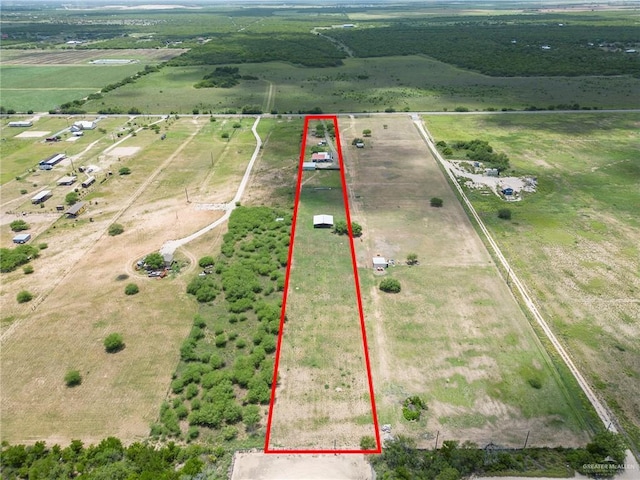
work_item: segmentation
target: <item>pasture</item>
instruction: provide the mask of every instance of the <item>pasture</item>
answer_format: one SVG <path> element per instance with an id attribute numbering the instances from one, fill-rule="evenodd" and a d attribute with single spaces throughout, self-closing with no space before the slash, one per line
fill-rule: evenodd
<path id="1" fill-rule="evenodd" d="M 407 434 L 418 439 L 419 446 L 432 447 L 436 438 L 469 440 L 484 446 L 491 441 L 503 445 L 517 446 L 523 443 L 528 431 L 533 445 L 579 445 L 597 425 L 571 378 L 560 373 L 542 346 L 429 152 L 408 117 L 373 117 L 366 119 L 343 120 L 341 125 L 353 213 L 363 225 L 363 242 L 357 242 L 358 260 L 372 360 L 373 378 L 381 424 L 391 424 L 392 434 Z M 371 258 L 378 254 L 395 260 L 396 266 L 390 266 L 384 275 L 401 281 L 402 291 L 394 295 L 379 291 L 380 276 L 371 267 Z M 411 395 L 419 395 L 429 408 L 418 422 L 409 422 L 403 419 L 402 402 Z M 373 132 L 364 149 L 357 149 L 349 143 L 366 128 Z M 408 267 L 405 260 L 408 253 L 417 253 L 420 265 Z M 430 207 L 428 200 L 434 196 L 444 199 L 443 208 Z"/>
<path id="2" fill-rule="evenodd" d="M 507 222 L 497 219 L 496 210 L 505 206 L 499 199 L 468 192 L 469 197 L 520 278 L 524 279 L 541 312 L 599 394 L 614 411 L 637 447 L 640 443 L 640 411 L 637 403 L 640 372 L 640 351 L 637 344 L 640 313 L 638 263 L 639 224 L 637 213 L 640 202 L 640 172 L 638 168 L 640 115 L 627 114 L 535 115 L 502 115 L 483 118 L 474 116 L 454 117 L 426 116 L 426 125 L 436 140 L 450 140 L 480 138 L 489 141 L 496 150 L 505 152 L 510 158 L 512 167 L 517 173 L 538 176 L 538 193 L 526 195 L 523 201 L 507 205 L 512 211 L 512 220 Z"/>
<path id="3" fill-rule="evenodd" d="M 197 307 L 184 291 L 198 255 L 215 247 L 222 233 L 215 230 L 175 255 L 182 265 L 182 273 L 159 280 L 145 277 L 133 268 L 137 260 L 159 248 L 165 240 L 184 237 L 222 216 L 222 212 L 198 208 L 201 203 L 221 203 L 230 201 L 243 172 L 254 139 L 248 131 L 249 123 L 243 120 L 227 141 L 221 133 L 232 128 L 224 118 L 212 123 L 208 117 L 171 118 L 161 122 L 161 129 L 167 139 L 145 128 L 113 148 L 112 134 L 130 129 L 126 118 L 110 124 L 101 148 L 80 153 L 76 164 L 93 163 L 102 170 L 97 182 L 81 198 L 89 202 L 88 210 L 76 220 L 61 218 L 61 214 L 50 212 L 61 187 L 53 187 L 55 198 L 46 202 L 45 214 L 29 209 L 25 221 L 36 224 L 35 244 L 43 242 L 49 245 L 32 264 L 36 272 L 26 276 L 21 269 L 4 275 L 1 290 L 2 313 L 2 439 L 13 443 L 43 440 L 68 443 L 73 437 L 94 443 L 111 434 L 128 441 L 147 438 L 151 424 L 155 421 L 179 357 L 179 346 L 190 330 Z M 117 354 L 106 354 L 102 342 L 113 331 L 122 333 L 126 348 Z M 84 378 L 81 385 L 72 389 L 64 387 L 63 376 L 68 369 L 78 369 Z M 34 293 L 34 299 L 28 304 L 16 304 L 15 294 L 24 288 Z M 124 234 L 113 237 L 105 233 L 113 221 L 124 225 Z M 4 245 L 9 222 L 16 217 L 2 212 L 2 236 Z M 141 292 L 131 297 L 123 293 L 127 282 L 137 283 Z M 69 163 L 54 169 L 48 183 L 72 167 Z M 24 182 L 38 181 L 42 187 L 51 185 L 32 175 L 25 177 Z M 131 175 L 118 176 L 118 168 L 126 164 L 131 170 Z M 12 182 L 1 187 L 4 202 L 6 187 L 13 188 Z M 110 167 L 115 173 L 111 176 L 103 176 Z M 188 203 L 184 192 L 191 194 Z"/>
<path id="4" fill-rule="evenodd" d="M 269 449 L 290 449 L 359 450 L 361 437 L 375 435 L 356 293 L 350 246 L 348 237 L 338 235 L 326 228 L 313 228 L 313 216 L 321 214 L 333 215 L 335 222 L 346 219 L 340 176 L 338 171 L 308 171 L 303 173 L 286 309 L 286 321 L 283 332 L 279 371 L 279 381 L 276 392 Z"/>
<path id="5" fill-rule="evenodd" d="M 204 76 L 214 70 L 213 66 L 194 66 L 168 67 L 104 95 L 104 99 L 88 101 L 83 107 L 91 112 L 108 107 L 127 109 L 133 104 L 144 112 L 163 113 L 171 111 L 190 113 L 194 109 L 204 112 L 222 113 L 230 109 L 240 111 L 244 105 L 258 105 L 265 113 L 276 111 L 280 113 L 306 111 L 319 106 L 324 113 L 358 112 L 382 112 L 388 109 L 399 111 L 441 111 L 464 107 L 470 110 L 542 108 L 563 104 L 577 105 L 590 108 L 629 108 L 635 98 L 640 97 L 640 80 L 625 76 L 613 77 L 491 77 L 457 68 L 426 56 L 407 56 L 360 59 L 346 58 L 343 66 L 322 68 L 302 67 L 280 62 L 272 62 L 253 64 L 231 64 L 240 68 L 240 74 L 256 77 L 260 80 L 241 80 L 240 84 L 231 88 L 193 88 Z"/>
<path id="6" fill-rule="evenodd" d="M 2 104 L 5 108 L 23 112 L 30 110 L 41 112 L 51 110 L 65 103 L 84 98 L 99 91 L 108 84 L 116 83 L 144 69 L 145 65 L 153 65 L 180 54 L 182 50 L 83 50 L 49 51 L 9 50 L 0 50 L 2 62 L 0 73 L 2 77 Z M 99 59 L 128 59 L 136 63 L 101 65 L 89 63 Z"/>

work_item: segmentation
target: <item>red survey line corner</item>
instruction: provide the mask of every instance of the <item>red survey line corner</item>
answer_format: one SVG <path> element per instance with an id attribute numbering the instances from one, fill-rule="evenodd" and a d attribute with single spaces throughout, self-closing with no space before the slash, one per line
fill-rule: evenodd
<path id="1" fill-rule="evenodd" d="M 268 413 L 265 442 L 264 453 L 275 454 L 380 454 L 382 450 L 374 393 L 368 349 L 360 284 L 358 275 L 354 241 L 353 239 L 344 163 L 337 117 L 336 115 L 310 115 L 305 117 L 304 122 L 302 141 L 299 160 L 297 181 L 288 255 L 278 336 L 275 356 L 271 395 Z M 278 372 L 285 321 L 286 306 L 294 245 L 295 233 L 301 189 L 303 172 L 302 165 L 304 160 L 308 127 L 310 120 L 331 120 L 334 125 L 336 147 L 338 156 L 342 190 L 349 236 L 349 241 L 356 293 L 358 310 L 367 375 L 369 394 L 371 405 L 375 436 L 376 448 L 367 450 L 351 449 L 340 450 L 332 449 L 270 449 L 269 445 L 273 415 L 273 411 L 276 400 L 276 395 Z"/>

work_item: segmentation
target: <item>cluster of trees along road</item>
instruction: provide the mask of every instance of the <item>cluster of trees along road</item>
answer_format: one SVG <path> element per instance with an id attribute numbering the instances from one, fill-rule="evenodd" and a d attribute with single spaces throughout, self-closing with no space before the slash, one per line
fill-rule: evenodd
<path id="1" fill-rule="evenodd" d="M 173 437 L 190 440 L 195 439 L 203 432 L 225 441 L 250 437 L 258 438 L 263 413 L 259 405 L 269 404 L 273 374 L 273 360 L 279 328 L 282 291 L 284 287 L 284 268 L 287 263 L 291 215 L 265 207 L 238 207 L 230 216 L 228 228 L 219 257 L 205 256 L 198 262 L 204 270 L 187 285 L 187 292 L 195 297 L 201 304 L 200 312 L 194 319 L 192 330 L 180 349 L 181 360 L 171 384 L 171 398 L 161 406 L 159 421 L 152 426 L 151 433 L 154 438 Z M 180 420 L 187 420 L 190 427 L 185 433 L 180 427 Z"/>

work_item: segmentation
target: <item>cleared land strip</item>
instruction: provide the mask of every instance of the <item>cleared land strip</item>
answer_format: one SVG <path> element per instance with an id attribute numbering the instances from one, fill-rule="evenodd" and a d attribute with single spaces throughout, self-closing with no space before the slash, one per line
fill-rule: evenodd
<path id="1" fill-rule="evenodd" d="M 445 170 L 467 208 L 474 218 L 501 264 L 508 273 L 509 278 L 516 287 L 526 306 L 573 375 L 604 425 L 608 430 L 618 433 L 618 427 L 616 419 L 596 395 L 540 313 L 525 287 L 504 256 L 459 184 L 455 176 L 446 165 L 425 128 L 421 119 L 414 115 L 413 121 L 431 152 Z M 631 464 L 631 470 L 639 471 L 638 461 L 628 452 L 627 459 Z"/>
<path id="2" fill-rule="evenodd" d="M 350 221 L 342 173 L 335 170 L 308 172 L 299 170 L 290 255 L 283 306 L 285 322 L 281 328 L 276 364 L 278 381 L 274 388 L 267 430 L 266 453 L 341 453 L 362 451 L 360 444 L 362 437 L 377 437 L 377 421 L 371 383 L 359 289 L 352 240 L 349 236 L 339 236 L 332 231 L 333 223 Z"/>

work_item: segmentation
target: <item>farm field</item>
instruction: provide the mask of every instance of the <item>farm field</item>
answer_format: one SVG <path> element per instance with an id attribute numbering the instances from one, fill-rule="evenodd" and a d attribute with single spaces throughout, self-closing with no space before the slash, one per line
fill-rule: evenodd
<path id="1" fill-rule="evenodd" d="M 356 244 L 371 353 L 374 385 L 381 424 L 390 424 L 392 435 L 405 434 L 417 439 L 419 446 L 432 447 L 436 439 L 470 440 L 482 446 L 492 441 L 501 445 L 519 446 L 527 439 L 533 445 L 580 445 L 598 425 L 590 411 L 584 409 L 581 397 L 572 379 L 561 375 L 540 343 L 465 214 L 408 117 L 373 117 L 342 122 L 342 133 L 353 214 L 363 226 L 363 242 Z M 371 258 L 378 254 L 395 260 L 397 266 L 390 266 L 384 274 L 400 281 L 403 291 L 394 295 L 378 291 L 380 275 L 371 268 Z M 419 395 L 429 408 L 418 422 L 407 422 L 402 415 L 402 401 L 413 395 Z M 355 149 L 349 142 L 366 128 L 373 132 L 364 149 Z M 420 265 L 407 267 L 405 260 L 408 253 L 417 253 Z M 429 207 L 431 196 L 443 198 L 443 208 Z"/>
<path id="2" fill-rule="evenodd" d="M 255 144 L 247 121 L 240 121 L 235 129 L 224 118 L 212 123 L 208 117 L 171 118 L 161 121 L 166 140 L 150 130 L 142 130 L 115 146 L 110 136 L 121 128 L 112 123 L 105 137 L 111 147 L 75 160 L 95 162 L 102 172 L 128 165 L 131 175 L 102 176 L 81 198 L 89 203 L 88 210 L 75 221 L 50 212 L 58 194 L 46 202 L 45 213 L 34 211 L 30 204 L 18 206 L 28 212 L 22 219 L 35 224 L 33 244 L 46 243 L 48 247 L 32 262 L 35 272 L 26 276 L 21 269 L 3 275 L 1 291 L 2 313 L 2 439 L 13 443 L 43 440 L 65 444 L 75 437 L 92 443 L 112 434 L 129 441 L 147 438 L 179 357 L 179 346 L 188 333 L 197 307 L 184 291 L 198 255 L 215 247 L 223 232 L 214 231 L 175 254 L 182 272 L 157 281 L 134 270 L 135 261 L 158 249 L 165 240 L 184 237 L 219 218 L 224 212 L 199 208 L 201 204 L 230 202 Z M 126 347 L 118 354 L 106 354 L 102 342 L 112 332 L 122 333 Z M 81 386 L 71 389 L 64 386 L 63 377 L 68 369 L 78 369 L 84 378 Z M 17 217 L 2 212 L 2 246 L 10 244 L 8 222 Z M 17 304 L 15 294 L 25 288 L 35 296 L 29 304 Z M 108 226 L 115 221 L 123 225 L 124 234 L 113 237 L 105 234 Z M 133 296 L 123 294 L 126 283 L 137 283 L 141 292 Z M 67 164 L 45 173 L 66 172 L 71 166 Z M 25 176 L 24 182 L 42 181 L 42 177 Z M 13 188 L 11 181 L 1 187 L 4 201 L 6 187 Z M 221 138 L 224 132 L 232 133 L 228 140 Z M 185 191 L 191 193 L 187 203 Z"/>
<path id="3" fill-rule="evenodd" d="M 163 113 L 170 111 L 190 113 L 193 108 L 221 113 L 228 109 L 240 110 L 244 105 L 258 105 L 265 112 L 297 112 L 319 107 L 326 113 L 357 112 L 381 112 L 389 108 L 399 111 L 437 111 L 462 107 L 472 110 L 503 109 L 522 109 L 533 105 L 539 108 L 561 104 L 577 104 L 592 108 L 629 108 L 631 99 L 640 97 L 640 80 L 629 77 L 491 77 L 460 69 L 424 56 L 410 56 L 361 59 L 355 58 L 344 59 L 344 66 L 323 68 L 301 67 L 279 62 L 231 64 L 240 69 L 240 74 L 256 77 L 260 80 L 242 80 L 239 85 L 228 89 L 216 88 L 195 89 L 194 85 L 215 68 L 203 66 L 166 67 L 155 73 L 107 94 L 100 100 L 88 101 L 84 107 L 89 111 L 95 111 L 104 106 L 130 108 L 132 98 L 138 99 L 137 107 L 146 112 Z"/>
<path id="4" fill-rule="evenodd" d="M 41 112 L 54 109 L 64 103 L 84 98 L 99 91 L 108 84 L 116 83 L 144 69 L 145 65 L 153 65 L 179 55 L 183 50 L 169 49 L 159 50 L 86 50 L 48 51 L 14 50 L 0 49 L 2 85 L 1 90 L 3 107 L 22 112 L 30 110 Z M 89 62 L 100 59 L 124 59 L 133 61 L 127 64 L 95 65 Z"/>
<path id="5" fill-rule="evenodd" d="M 517 173 L 538 176 L 538 193 L 526 195 L 523 201 L 509 204 L 513 220 L 505 222 L 498 219 L 495 212 L 505 204 L 500 200 L 471 191 L 467 194 L 519 276 L 524 280 L 539 309 L 596 391 L 615 413 L 638 450 L 640 446 L 640 407 L 639 403 L 640 352 L 637 343 L 640 314 L 640 279 L 638 275 L 640 228 L 637 213 L 640 202 L 640 172 L 638 168 L 640 115 L 630 114 L 587 115 L 499 116 L 488 118 L 426 116 L 425 122 L 434 139 L 447 141 L 479 138 L 489 141 L 495 150 L 508 154 L 513 168 Z"/>
<path id="6" fill-rule="evenodd" d="M 286 321 L 283 332 L 278 374 L 280 379 L 276 387 L 268 449 L 275 451 L 280 449 L 299 450 L 359 450 L 362 436 L 375 437 L 375 431 L 364 350 L 349 238 L 335 234 L 330 228 L 313 228 L 313 215 L 332 215 L 335 222 L 347 219 L 339 171 L 303 171 L 286 308 Z M 309 136 L 308 145 L 315 139 Z"/>

